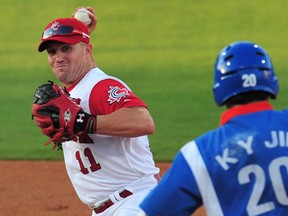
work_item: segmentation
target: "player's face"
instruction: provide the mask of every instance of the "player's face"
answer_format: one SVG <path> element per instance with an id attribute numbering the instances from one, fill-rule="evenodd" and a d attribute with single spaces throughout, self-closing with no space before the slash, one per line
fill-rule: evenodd
<path id="1" fill-rule="evenodd" d="M 47 45 L 48 60 L 51 68 L 57 79 L 61 82 L 67 87 L 79 81 L 85 74 L 89 69 L 89 61 L 91 57 L 90 54 L 91 53 L 88 48 L 89 46 L 84 43 L 80 43 L 73 45 L 57 42 L 52 42 Z"/>

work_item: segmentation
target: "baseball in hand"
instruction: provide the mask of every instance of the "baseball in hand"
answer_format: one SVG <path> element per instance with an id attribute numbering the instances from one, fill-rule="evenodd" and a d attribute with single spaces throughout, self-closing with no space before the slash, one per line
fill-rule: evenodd
<path id="1" fill-rule="evenodd" d="M 88 26 L 91 22 L 91 20 L 89 16 L 89 12 L 90 13 L 87 9 L 83 8 L 78 9 L 75 13 L 74 16 L 74 18 L 75 18 L 80 21 L 84 23 Z"/>

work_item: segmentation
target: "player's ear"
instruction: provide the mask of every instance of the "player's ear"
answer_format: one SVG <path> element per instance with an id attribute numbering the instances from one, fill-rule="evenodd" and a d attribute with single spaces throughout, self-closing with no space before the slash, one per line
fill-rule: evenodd
<path id="1" fill-rule="evenodd" d="M 93 47 L 91 43 L 90 43 L 86 45 L 86 50 L 87 54 L 92 55 Z"/>

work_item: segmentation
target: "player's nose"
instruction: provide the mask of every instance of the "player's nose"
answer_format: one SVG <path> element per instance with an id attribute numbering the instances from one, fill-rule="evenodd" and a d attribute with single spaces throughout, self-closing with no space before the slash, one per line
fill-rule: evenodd
<path id="1" fill-rule="evenodd" d="M 63 60 L 65 56 L 65 54 L 63 52 L 59 51 L 58 50 L 55 54 L 55 56 L 54 56 L 56 61 L 59 62 L 63 61 Z"/>

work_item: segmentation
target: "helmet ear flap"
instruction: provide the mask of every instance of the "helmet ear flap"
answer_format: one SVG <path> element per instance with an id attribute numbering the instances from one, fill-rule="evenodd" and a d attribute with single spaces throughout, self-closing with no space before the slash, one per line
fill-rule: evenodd
<path id="1" fill-rule="evenodd" d="M 240 41 L 231 44 L 223 48 L 217 57 L 214 68 L 214 84 L 213 86 L 214 98 L 218 106 L 222 106 L 228 99 L 243 92 L 256 91 L 261 91 L 268 92 L 274 99 L 277 96 L 279 87 L 277 75 L 275 75 L 272 62 L 267 52 L 261 47 L 255 43 L 244 41 Z"/>

